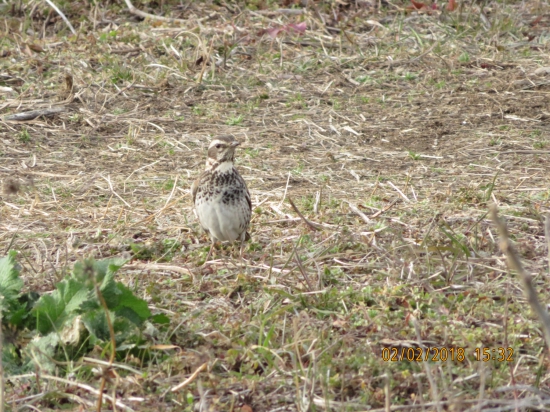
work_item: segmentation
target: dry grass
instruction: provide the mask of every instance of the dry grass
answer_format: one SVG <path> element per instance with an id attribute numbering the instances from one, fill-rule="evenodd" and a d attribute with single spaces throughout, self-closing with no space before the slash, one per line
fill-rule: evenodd
<path id="1" fill-rule="evenodd" d="M 118 378 L 109 383 L 107 393 L 134 410 L 158 410 L 159 398 L 165 410 L 239 410 L 246 405 L 255 411 L 372 410 L 465 411 L 548 410 L 550 406 L 548 359 L 538 321 L 529 308 L 516 275 L 508 271 L 487 212 L 490 201 L 496 203 L 543 302 L 549 291 L 547 254 L 543 220 L 550 192 L 549 99 L 548 62 L 548 5 L 539 1 L 517 3 L 485 2 L 483 18 L 478 5 L 462 5 L 456 12 L 407 12 L 408 3 L 391 2 L 381 10 L 368 5 L 333 8 L 321 1 L 301 15 L 249 10 L 242 4 L 164 3 L 162 14 L 186 20 L 186 24 L 140 21 L 115 4 L 95 7 L 88 3 L 58 3 L 76 28 L 76 37 L 43 3 L 24 2 L 13 7 L 0 6 L 5 20 L 0 41 L 0 85 L 15 90 L 0 96 L 1 115 L 60 106 L 64 113 L 25 122 L 0 121 L 0 177 L 4 188 L 0 210 L 0 248 L 18 250 L 27 289 L 45 292 L 66 275 L 76 260 L 89 256 L 102 258 L 132 253 L 134 258 L 120 273 L 121 279 L 149 302 L 152 310 L 170 315 L 171 326 L 150 335 L 151 359 L 118 358 Z M 209 136 L 232 133 L 242 142 L 237 164 L 251 190 L 254 208 L 251 242 L 246 249 L 244 266 L 223 246 L 213 264 L 200 268 L 210 245 L 192 213 L 189 188 L 202 167 Z M 93 391 L 73 391 L 66 377 L 70 372 L 82 386 L 98 386 L 82 361 L 37 385 L 35 378 L 14 379 L 6 398 L 14 407 L 29 404 L 44 410 L 66 403 L 93 405 Z M 431 362 L 383 361 L 386 349 L 422 346 L 464 350 L 464 361 Z M 512 362 L 475 360 L 475 348 L 513 348 Z M 290 30 L 273 39 L 259 31 L 300 20 L 308 24 L 304 36 Z M 288 203 L 288 196 L 314 228 L 308 226 Z M 169 390 L 192 376 L 182 389 Z"/>

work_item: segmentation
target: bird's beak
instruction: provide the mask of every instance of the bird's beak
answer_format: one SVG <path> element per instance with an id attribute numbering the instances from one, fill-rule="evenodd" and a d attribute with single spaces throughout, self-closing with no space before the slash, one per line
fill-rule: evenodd
<path id="1" fill-rule="evenodd" d="M 241 143 L 237 141 L 233 142 L 231 144 L 232 147 L 236 147 L 240 145 Z"/>

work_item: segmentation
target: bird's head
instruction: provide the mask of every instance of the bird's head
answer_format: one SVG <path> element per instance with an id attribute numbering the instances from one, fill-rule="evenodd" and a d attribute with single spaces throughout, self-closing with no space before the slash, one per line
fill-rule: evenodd
<path id="1" fill-rule="evenodd" d="M 221 164 L 225 162 L 233 162 L 236 148 L 240 143 L 232 136 L 220 136 L 213 139 L 210 144 L 208 150 L 207 166 L 212 166 L 217 163 L 217 164 Z"/>

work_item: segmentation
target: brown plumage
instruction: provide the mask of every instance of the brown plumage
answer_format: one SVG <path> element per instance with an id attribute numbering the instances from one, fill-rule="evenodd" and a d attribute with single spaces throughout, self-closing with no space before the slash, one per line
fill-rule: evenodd
<path id="1" fill-rule="evenodd" d="M 212 246 L 215 241 L 232 241 L 239 240 L 243 242 L 251 237 L 247 232 L 251 217 L 252 208 L 250 195 L 245 182 L 234 166 L 235 149 L 240 143 L 232 136 L 221 136 L 213 139 L 209 146 L 205 169 L 193 184 L 191 190 L 196 213 L 203 229 L 209 233 L 212 241 Z M 213 247 L 211 248 L 206 260 L 210 257 Z M 241 244 L 241 256 L 242 254 L 242 242 Z"/>

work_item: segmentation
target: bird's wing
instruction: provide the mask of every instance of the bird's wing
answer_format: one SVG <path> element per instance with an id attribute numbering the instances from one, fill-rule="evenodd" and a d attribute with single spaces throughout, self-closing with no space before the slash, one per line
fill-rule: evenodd
<path id="1" fill-rule="evenodd" d="M 191 188 L 191 192 L 192 196 L 193 204 L 195 203 L 195 200 L 199 185 L 202 175 L 202 173 L 192 184 Z"/>
<path id="2" fill-rule="evenodd" d="M 250 193 L 245 183 L 245 195 L 247 202 L 249 206 L 250 211 L 252 211 L 252 209 L 251 198 Z M 249 241 L 251 239 L 251 235 L 247 232 L 249 231 L 245 231 L 245 235 L 244 239 L 245 241 Z"/>
<path id="3" fill-rule="evenodd" d="M 242 176 L 237 172 L 237 178 L 240 183 L 244 186 L 245 192 L 245 197 L 249 207 L 249 210 L 252 210 L 251 198 L 250 193 L 246 184 L 246 182 Z"/>
<path id="4" fill-rule="evenodd" d="M 251 197 L 248 189 L 245 185 L 246 188 L 245 195 L 248 205 L 249 205 L 249 209 L 252 210 Z"/>

